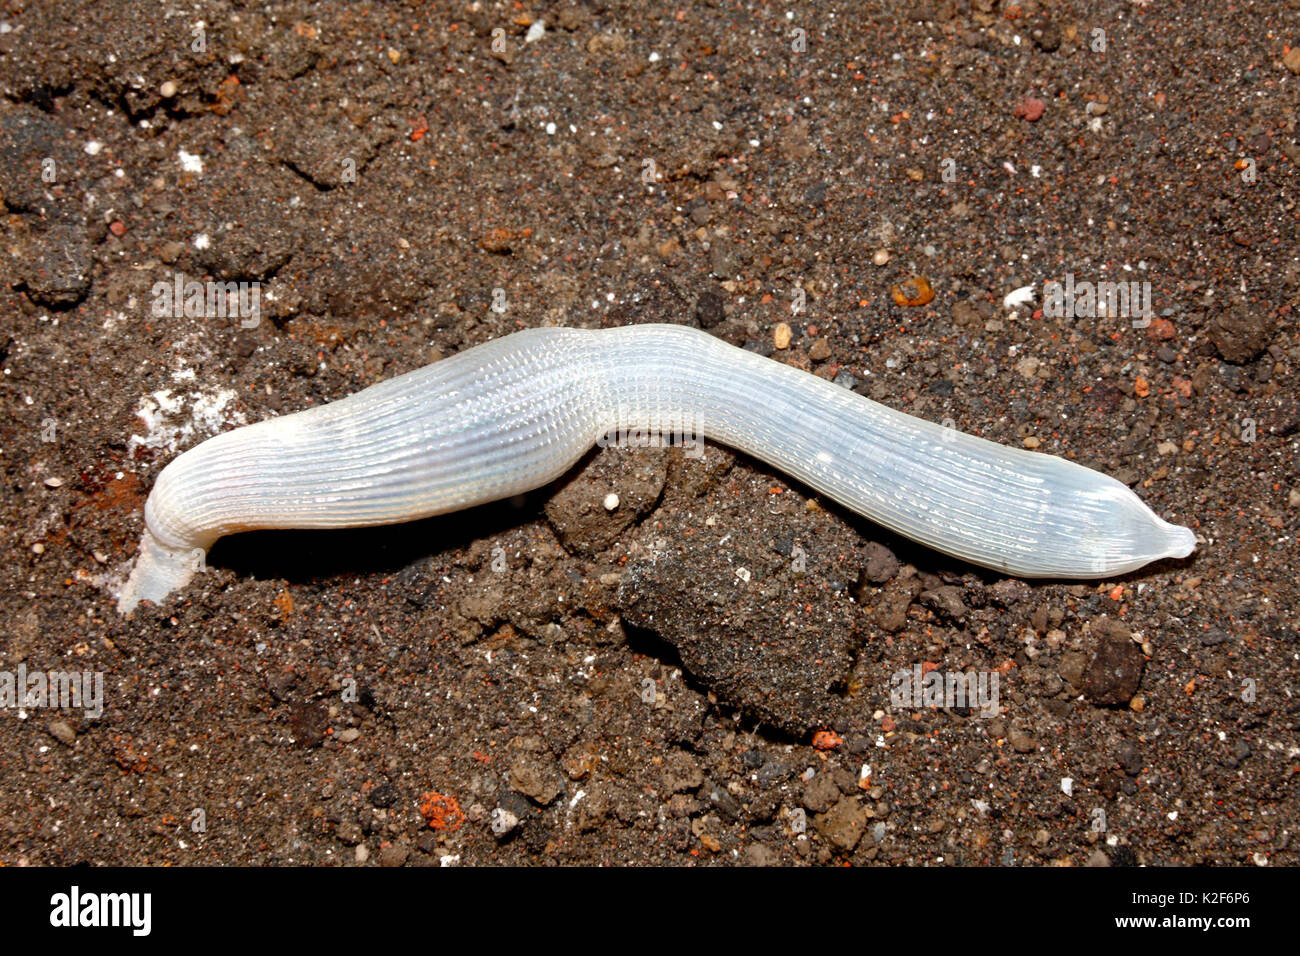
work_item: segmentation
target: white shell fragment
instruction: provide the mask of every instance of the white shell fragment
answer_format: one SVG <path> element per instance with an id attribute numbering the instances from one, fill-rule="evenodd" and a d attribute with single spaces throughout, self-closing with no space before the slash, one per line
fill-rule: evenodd
<path id="1" fill-rule="evenodd" d="M 1031 285 L 1027 285 L 1016 289 L 1006 295 L 1003 302 L 1003 308 L 1009 310 L 1014 309 L 1021 305 L 1032 302 L 1035 296 L 1035 287 Z"/>

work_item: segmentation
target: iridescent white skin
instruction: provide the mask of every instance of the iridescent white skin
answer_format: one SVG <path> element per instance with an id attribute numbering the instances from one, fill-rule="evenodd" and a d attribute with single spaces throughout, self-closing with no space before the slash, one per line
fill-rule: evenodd
<path id="1" fill-rule="evenodd" d="M 813 375 L 737 348 L 699 330 L 673 325 L 641 325 L 607 330 L 548 328 L 519 331 L 332 403 L 223 433 L 180 455 L 162 471 L 145 505 L 146 528 L 136 565 L 119 595 L 118 609 L 126 614 L 142 600 L 160 602 L 190 580 L 203 554 L 220 536 L 253 529 L 356 527 L 405 522 L 509 497 L 544 485 L 567 471 L 601 436 L 615 430 L 640 428 L 713 440 L 748 453 L 878 524 L 939 551 L 1014 576 L 1083 579 L 1115 576 L 1165 557 L 1187 557 L 1197 546 L 1193 531 L 1161 520 L 1122 482 L 1061 458 L 1007 447 L 898 412 Z"/>

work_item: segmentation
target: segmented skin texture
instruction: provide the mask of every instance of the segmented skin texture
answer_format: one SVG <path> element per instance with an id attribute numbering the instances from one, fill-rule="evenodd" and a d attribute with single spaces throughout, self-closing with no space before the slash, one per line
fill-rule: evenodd
<path id="1" fill-rule="evenodd" d="M 618 430 L 643 429 L 716 441 L 750 454 L 880 525 L 951 556 L 1021 577 L 1106 578 L 1166 557 L 1186 557 L 1196 546 L 1191 530 L 1162 521 L 1122 482 L 1064 459 L 1004 446 L 896 411 L 812 375 L 729 345 L 701 331 L 681 326 L 649 324 L 608 330 L 550 328 L 520 331 L 326 405 L 223 433 L 180 455 L 162 471 L 145 505 L 146 529 L 137 563 L 119 596 L 119 610 L 129 612 L 141 599 L 159 602 L 189 581 L 205 550 L 222 535 L 264 528 L 338 528 L 403 522 L 506 498 L 544 485 L 564 473 L 603 436 Z"/>

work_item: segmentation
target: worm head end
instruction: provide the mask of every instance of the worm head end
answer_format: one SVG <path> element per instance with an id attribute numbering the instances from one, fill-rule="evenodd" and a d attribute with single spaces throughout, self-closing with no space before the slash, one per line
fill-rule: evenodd
<path id="1" fill-rule="evenodd" d="M 1175 525 L 1162 521 L 1166 548 L 1162 557 L 1175 558 L 1184 558 L 1195 552 L 1197 545 L 1197 539 L 1191 529 L 1184 526 Z"/>
<path id="2" fill-rule="evenodd" d="M 1102 550 L 1104 570 L 1107 574 L 1124 573 L 1165 558 L 1185 558 L 1197 549 L 1197 538 L 1190 528 L 1170 523 L 1162 519 L 1128 488 L 1116 482 L 1101 495 L 1110 503 L 1102 520 L 1106 533 Z"/>

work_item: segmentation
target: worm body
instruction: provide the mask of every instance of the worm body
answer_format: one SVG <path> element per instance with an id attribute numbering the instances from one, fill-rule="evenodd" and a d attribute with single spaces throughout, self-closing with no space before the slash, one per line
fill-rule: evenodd
<path id="1" fill-rule="evenodd" d="M 642 325 L 608 330 L 551 328 L 520 331 L 319 407 L 236 429 L 210 439 L 179 456 L 162 471 L 145 505 L 146 527 L 136 565 L 119 596 L 118 609 L 126 614 L 141 600 L 159 602 L 190 580 L 204 551 L 222 535 L 265 528 L 336 528 L 404 522 L 505 498 L 542 486 L 563 474 L 605 433 L 635 428 L 707 438 L 746 452 L 892 531 L 969 562 L 1023 577 L 1094 578 L 1116 575 L 1164 557 L 1186 557 L 1196 546 L 1191 530 L 1162 521 L 1122 482 L 1058 457 L 1007 447 L 899 412 L 807 373 L 727 344 L 701 331 L 673 325 Z"/>

